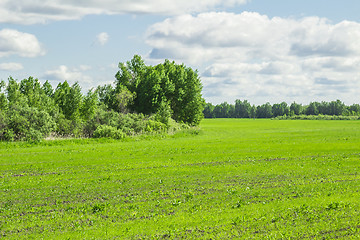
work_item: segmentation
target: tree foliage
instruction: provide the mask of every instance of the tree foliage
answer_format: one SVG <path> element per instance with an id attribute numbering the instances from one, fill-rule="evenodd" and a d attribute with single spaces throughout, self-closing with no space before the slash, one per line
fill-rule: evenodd
<path id="1" fill-rule="evenodd" d="M 202 87 L 201 82 L 197 72 L 188 67 L 183 64 L 179 65 L 174 62 L 167 60 L 162 64 L 154 66 L 146 66 L 140 56 L 136 55 L 131 61 L 119 64 L 119 70 L 116 75 L 115 89 L 113 93 L 118 94 L 125 89 L 131 92 L 134 99 L 129 103 L 129 107 L 132 111 L 145 114 L 154 114 L 165 104 L 169 104 L 171 111 L 171 116 L 174 120 L 192 125 L 198 125 L 203 117 L 203 110 L 205 102 L 201 95 Z"/>
<path id="2" fill-rule="evenodd" d="M 202 86 L 197 72 L 183 65 L 178 65 L 167 60 L 162 64 L 147 67 L 140 56 L 135 55 L 133 59 L 125 63 L 120 63 L 114 85 L 98 86 L 95 90 L 91 89 L 84 95 L 78 81 L 71 85 L 66 81 L 59 83 L 55 88 L 47 81 L 42 85 L 38 79 L 31 77 L 18 81 L 9 76 L 8 83 L 0 81 L 0 139 L 9 141 L 24 140 L 38 141 L 50 135 L 84 137 L 110 137 L 119 139 L 127 135 L 133 135 L 146 133 L 163 132 L 171 128 L 182 128 L 177 126 L 183 126 L 171 119 L 191 125 L 198 125 L 203 116 L 202 112 L 204 101 L 201 95 Z"/>
<path id="3" fill-rule="evenodd" d="M 271 105 L 270 103 L 263 104 L 258 106 L 252 105 L 246 100 L 242 101 L 237 99 L 234 104 L 229 104 L 226 102 L 216 105 L 210 103 L 206 103 L 203 113 L 205 118 L 271 118 L 289 116 L 297 116 L 304 115 L 311 116 L 315 115 L 342 116 L 360 116 L 360 104 L 354 104 L 350 106 L 347 106 L 339 100 L 328 102 L 323 101 L 321 102 L 311 102 L 307 105 L 304 105 L 293 102 L 290 106 L 285 102 Z"/>

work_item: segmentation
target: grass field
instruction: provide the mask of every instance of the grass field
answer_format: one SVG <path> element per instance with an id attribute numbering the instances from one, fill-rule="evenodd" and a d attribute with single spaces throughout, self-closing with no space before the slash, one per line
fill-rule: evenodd
<path id="1" fill-rule="evenodd" d="M 360 239 L 360 121 L 301 121 L 212 119 L 202 121 L 200 133 L 193 131 L 164 138 L 145 139 L 140 138 L 123 141 L 105 140 L 71 140 L 53 141 L 32 145 L 21 143 L 0 143 L 0 238 L 13 239 L 182 239 Z"/>

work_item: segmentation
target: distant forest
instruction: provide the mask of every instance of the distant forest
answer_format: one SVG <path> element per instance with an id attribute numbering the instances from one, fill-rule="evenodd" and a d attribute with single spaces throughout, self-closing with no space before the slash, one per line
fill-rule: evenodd
<path id="1" fill-rule="evenodd" d="M 296 119 L 300 116 L 305 119 L 311 119 L 305 116 L 354 116 L 360 117 L 360 104 L 354 104 L 350 106 L 346 106 L 343 102 L 339 100 L 328 102 L 323 101 L 321 102 L 312 102 L 308 105 L 299 104 L 294 102 L 290 106 L 285 102 L 271 105 L 270 102 L 259 106 L 252 105 L 246 100 L 242 101 L 237 99 L 234 104 L 229 104 L 226 102 L 216 105 L 209 103 L 205 105 L 203 113 L 205 118 L 277 118 L 281 117 L 286 118 L 292 118 Z M 339 119 L 338 117 L 333 119 Z"/>

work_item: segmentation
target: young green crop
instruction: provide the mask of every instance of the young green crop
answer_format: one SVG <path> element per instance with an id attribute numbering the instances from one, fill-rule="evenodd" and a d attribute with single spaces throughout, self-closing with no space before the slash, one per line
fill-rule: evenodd
<path id="1" fill-rule="evenodd" d="M 201 131 L 191 130 L 163 138 L 157 137 L 147 139 L 143 137 L 118 141 L 112 140 L 65 140 L 28 145 L 24 143 L 0 143 L 0 236 L 10 239 L 38 238 L 51 239 L 180 239 L 184 238 L 195 239 L 358 239 L 360 235 L 360 210 L 359 201 L 360 121 L 293 121 L 213 119 L 202 121 Z"/>

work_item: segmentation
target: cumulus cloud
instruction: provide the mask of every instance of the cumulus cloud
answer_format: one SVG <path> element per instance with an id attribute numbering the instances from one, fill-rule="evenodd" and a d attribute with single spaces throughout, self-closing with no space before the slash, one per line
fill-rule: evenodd
<path id="1" fill-rule="evenodd" d="M 80 82 L 83 87 L 83 84 L 87 86 L 87 85 L 91 85 L 93 83 L 93 79 L 89 76 L 88 76 L 83 72 L 90 69 L 90 67 L 83 65 L 82 65 L 78 68 L 70 68 L 64 65 L 62 65 L 55 69 L 46 71 L 42 78 L 52 81 L 61 82 L 62 82 L 66 80 L 70 83 Z"/>
<path id="2" fill-rule="evenodd" d="M 24 68 L 22 64 L 18 63 L 14 63 L 13 62 L 9 63 L 0 63 L 0 70 L 5 71 L 18 71 L 23 69 Z"/>
<path id="3" fill-rule="evenodd" d="M 207 99 L 215 102 L 227 100 L 232 101 L 237 98 L 246 98 L 260 103 L 266 101 L 300 101 L 306 103 L 318 99 L 333 100 L 337 98 L 350 99 L 354 102 L 358 101 L 356 92 L 360 91 L 360 40 L 360 23 L 344 21 L 334 25 L 326 19 L 315 17 L 309 17 L 301 19 L 285 18 L 276 17 L 272 18 L 253 12 L 245 12 L 238 14 L 223 12 L 210 12 L 196 15 L 182 15 L 167 19 L 151 26 L 146 33 L 147 44 L 153 47 L 148 57 L 153 60 L 167 58 L 188 63 L 200 69 L 204 85 L 204 94 Z"/>
<path id="4" fill-rule="evenodd" d="M 190 13 L 205 11 L 219 7 L 227 7 L 245 3 L 250 0 L 198 0 L 195 5 L 193 0 L 124 0 L 120 1 L 112 0 L 67 0 L 63 1 L 59 0 L 35 0 L 30 2 L 26 0 L 17 0 L 16 2 L 12 0 L 4 0 L 0 2 L 0 22 L 5 23 L 31 24 L 38 23 L 43 23 L 48 21 L 61 20 L 78 19 L 84 16 L 94 14 L 123 14 L 127 13 L 134 14 L 159 14 L 168 15 Z"/>
<path id="5" fill-rule="evenodd" d="M 99 34 L 96 37 L 96 42 L 101 45 L 103 46 L 104 45 L 108 42 L 109 38 L 109 34 L 105 32 L 103 32 Z"/>
<path id="6" fill-rule="evenodd" d="M 31 34 L 27 33 L 20 32 L 16 30 L 10 29 L 2 29 L 0 32 L 0 57 L 4 57 L 14 55 L 18 55 L 22 57 L 35 57 L 40 56 L 45 54 L 45 50 L 43 48 L 41 44 L 35 36 Z"/>

